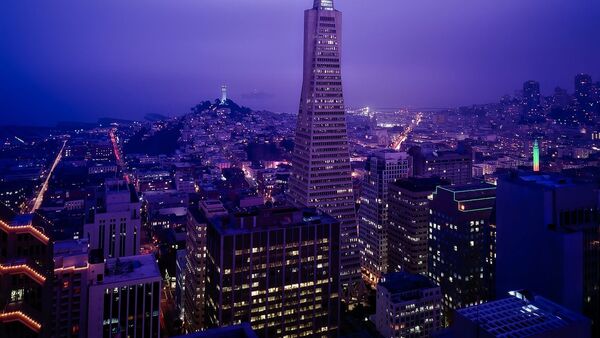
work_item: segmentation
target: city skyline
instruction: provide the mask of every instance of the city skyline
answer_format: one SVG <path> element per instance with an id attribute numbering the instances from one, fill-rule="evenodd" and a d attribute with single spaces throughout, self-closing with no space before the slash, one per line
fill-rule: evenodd
<path id="1" fill-rule="evenodd" d="M 27 116 L 29 124 L 50 125 L 58 121 L 95 121 L 100 117 L 122 117 L 140 119 L 149 112 L 172 116 L 183 114 L 200 101 L 219 97 L 218 87 L 224 83 L 230 87 L 230 97 L 252 108 L 293 113 L 296 109 L 301 71 L 301 11 L 305 6 L 304 1 L 279 2 L 263 0 L 250 4 L 227 1 L 181 2 L 167 6 L 162 1 L 118 3 L 97 4 L 62 1 L 49 7 L 41 2 L 33 12 L 26 4 L 11 3 L 4 6 L 0 30 L 11 34 L 0 34 L 0 47 L 8 52 L 0 56 L 0 108 L 4 124 L 20 123 L 20 117 Z M 527 2 L 507 1 L 500 4 L 483 4 L 470 1 L 455 1 L 439 4 L 429 1 L 413 4 L 382 0 L 378 6 L 346 1 L 335 4 L 346 14 L 345 55 L 344 62 L 347 105 L 387 107 L 449 107 L 491 102 L 506 94 L 511 94 L 529 79 L 540 82 L 542 95 L 549 95 L 557 85 L 573 92 L 573 74 L 584 72 L 598 79 L 600 69 L 596 61 L 600 56 L 600 47 L 587 32 L 599 31 L 600 24 L 594 19 L 600 11 L 600 4 L 580 1 L 548 3 L 540 0 Z M 225 24 L 225 16 L 235 19 L 237 25 Z"/>
<path id="2" fill-rule="evenodd" d="M 495 3 L 474 0 L 420 1 L 419 5 L 385 0 L 367 2 L 330 0 L 263 0 L 251 2 L 181 0 L 162 8 L 162 0 L 94 3 L 59 0 L 55 7 L 27 6 L 27 17 L 39 19 L 25 26 L 22 15 L 0 23 L 0 49 L 5 40 L 21 43 L 0 54 L 0 73 L 16 76 L 0 80 L 0 112 L 19 107 L 0 121 L 0 337 L 23 338 L 224 338 L 399 338 L 539 337 L 574 338 L 600 337 L 600 80 L 585 59 L 595 57 L 594 29 L 572 35 L 572 11 L 591 10 L 580 15 L 577 28 L 594 28 L 594 6 L 554 0 L 520 2 L 511 0 Z M 470 99 L 509 84 L 514 92 L 482 103 L 448 107 L 384 106 L 390 92 L 398 102 L 425 90 L 429 100 L 459 96 Z M 156 110 L 164 99 L 171 108 L 189 100 L 192 78 L 201 73 L 203 81 L 186 108 L 172 114 Z M 545 85 L 554 75 L 569 71 L 570 84 L 547 91 Z M 261 104 L 284 105 L 293 95 L 296 107 L 285 112 L 262 109 Z M 404 63 L 419 53 L 399 37 L 408 36 L 420 52 L 433 48 L 406 69 Z M 297 22 L 285 11 L 302 1 L 303 22 Z M 61 110 L 36 117 L 24 112 L 35 106 Z M 109 106 L 112 114 L 88 123 L 72 121 L 91 117 Z M 243 95 L 244 83 L 261 83 L 265 87 Z M 194 28 L 206 29 L 211 38 L 199 39 Z M 53 119 L 62 121 L 51 127 L 36 127 Z M 539 32 L 555 34 L 547 41 Z M 25 49 L 30 57 L 16 57 Z M 14 119 L 24 126 L 7 125 Z M 181 27 L 192 28 L 179 36 Z"/>

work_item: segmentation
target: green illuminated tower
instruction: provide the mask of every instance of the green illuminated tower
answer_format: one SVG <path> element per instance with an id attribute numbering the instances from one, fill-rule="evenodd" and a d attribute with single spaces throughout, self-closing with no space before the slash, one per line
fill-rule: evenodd
<path id="1" fill-rule="evenodd" d="M 539 148 L 538 141 L 536 140 L 534 141 L 533 150 L 533 170 L 534 172 L 538 172 L 540 171 L 540 167 Z"/>

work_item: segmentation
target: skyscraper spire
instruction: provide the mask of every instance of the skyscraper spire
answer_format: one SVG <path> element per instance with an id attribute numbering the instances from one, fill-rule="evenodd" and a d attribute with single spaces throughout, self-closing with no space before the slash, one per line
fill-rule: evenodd
<path id="1" fill-rule="evenodd" d="M 540 170 L 540 160 L 539 147 L 537 139 L 534 141 L 533 150 L 533 171 L 535 172 L 539 172 Z"/>
<path id="2" fill-rule="evenodd" d="M 330 10 L 334 10 L 333 0 L 314 0 L 314 4 L 313 8 L 315 9 Z"/>

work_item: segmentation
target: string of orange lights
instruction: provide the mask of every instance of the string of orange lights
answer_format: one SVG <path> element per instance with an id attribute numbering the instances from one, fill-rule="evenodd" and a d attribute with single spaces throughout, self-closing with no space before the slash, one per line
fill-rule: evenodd
<path id="1" fill-rule="evenodd" d="M 28 233 L 35 237 L 45 244 L 49 243 L 49 237 L 42 232 L 31 225 L 26 225 L 12 226 L 5 222 L 0 220 L 0 227 L 7 232 L 16 232 L 17 234 L 22 233 Z"/>
<path id="2" fill-rule="evenodd" d="M 29 266 L 25 264 L 13 265 L 4 265 L 0 264 L 0 274 L 6 274 L 4 273 L 13 274 L 25 274 L 30 277 L 36 281 L 40 284 L 44 284 L 46 277 L 39 273 L 35 270 Z"/>
<path id="3" fill-rule="evenodd" d="M 0 313 L 0 322 L 6 322 L 19 321 L 37 333 L 39 333 L 41 329 L 41 324 L 34 320 L 30 317 L 20 311 L 9 311 L 11 312 Z"/>

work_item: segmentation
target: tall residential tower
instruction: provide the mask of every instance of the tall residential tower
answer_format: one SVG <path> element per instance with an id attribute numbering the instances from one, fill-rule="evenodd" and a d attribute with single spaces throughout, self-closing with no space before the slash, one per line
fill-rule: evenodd
<path id="1" fill-rule="evenodd" d="M 316 0 L 312 9 L 305 10 L 305 21 L 303 81 L 293 156 L 293 170 L 290 180 L 289 200 L 298 207 L 315 207 L 329 214 L 341 222 L 341 282 L 344 288 L 345 294 L 360 283 L 360 269 L 357 226 L 351 174 L 351 169 L 341 76 L 341 13 L 334 9 L 332 0 Z"/>

